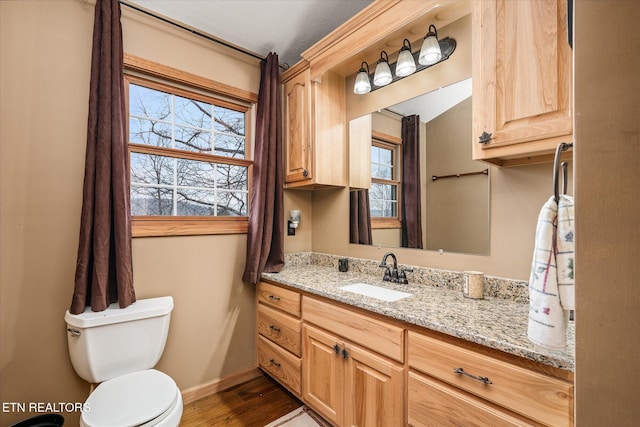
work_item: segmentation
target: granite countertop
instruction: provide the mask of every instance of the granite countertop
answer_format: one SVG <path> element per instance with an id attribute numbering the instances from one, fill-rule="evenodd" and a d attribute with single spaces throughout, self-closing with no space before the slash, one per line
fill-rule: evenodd
<path id="1" fill-rule="evenodd" d="M 278 273 L 263 273 L 262 278 L 313 294 L 321 296 L 436 331 L 558 368 L 570 371 L 574 371 L 574 324 L 570 321 L 566 351 L 557 351 L 534 345 L 527 339 L 528 304 L 503 298 L 489 297 L 479 300 L 470 299 L 463 296 L 461 292 L 430 285 L 411 283 L 411 274 L 408 275 L 410 283 L 405 285 L 381 281 L 382 275 L 376 276 L 355 271 L 339 272 L 335 267 L 318 265 L 287 265 Z M 393 302 L 388 302 L 339 289 L 338 287 L 355 283 L 366 283 L 413 294 L 412 296 Z"/>

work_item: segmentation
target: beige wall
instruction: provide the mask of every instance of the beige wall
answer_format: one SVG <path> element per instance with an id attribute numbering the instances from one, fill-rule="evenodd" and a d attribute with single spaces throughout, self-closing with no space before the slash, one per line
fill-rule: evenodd
<path id="1" fill-rule="evenodd" d="M 76 376 L 69 362 L 63 316 L 71 301 L 77 249 L 85 150 L 91 43 L 94 7 L 90 0 L 51 1 L 0 1 L 1 166 L 0 281 L 1 370 L 0 393 L 2 402 L 83 402 L 89 392 L 88 385 Z M 172 294 L 175 304 L 167 346 L 158 368 L 170 374 L 183 390 L 254 366 L 255 312 L 253 287 L 241 282 L 246 242 L 245 235 L 188 237 L 136 238 L 133 242 L 134 281 L 138 298 Z M 259 83 L 258 60 L 228 50 L 123 7 L 124 51 L 246 90 L 257 92 Z M 34 414 L 0 413 L 2 426 Z M 310 234 L 311 213 L 307 212 L 301 229 Z M 77 424 L 77 414 L 66 414 L 68 425 Z M 286 201 L 297 204 L 297 197 L 288 197 Z M 310 204 L 310 197 L 301 197 L 303 204 Z"/>
<path id="2" fill-rule="evenodd" d="M 576 145 L 575 149 L 576 207 L 576 425 L 580 427 L 619 426 L 640 426 L 640 290 L 638 280 L 640 276 L 640 187 L 638 183 L 640 179 L 640 37 L 637 29 L 640 18 L 640 1 L 606 1 L 575 1 L 575 109 Z"/>
<path id="3" fill-rule="evenodd" d="M 423 228 L 425 248 L 429 250 L 437 250 L 441 248 L 447 251 L 462 253 L 487 254 L 489 250 L 489 178 L 484 175 L 475 175 L 458 178 L 439 179 L 434 182 L 430 177 L 476 172 L 487 168 L 486 164 L 471 159 L 471 98 L 468 98 L 427 123 L 424 130 L 425 141 L 421 156 L 426 157 L 426 166 L 422 174 L 424 197 L 426 201 L 425 217 Z"/>

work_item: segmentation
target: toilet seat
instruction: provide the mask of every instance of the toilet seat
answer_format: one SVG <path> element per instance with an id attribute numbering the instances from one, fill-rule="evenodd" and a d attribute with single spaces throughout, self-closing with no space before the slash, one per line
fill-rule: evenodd
<path id="1" fill-rule="evenodd" d="M 88 410 L 82 413 L 81 424 L 89 427 L 108 426 L 139 426 L 154 425 L 170 415 L 182 401 L 179 389 L 171 377 L 154 369 L 150 369 L 124 375 L 101 383 L 87 399 L 86 404 Z M 180 407 L 180 416 L 182 411 Z"/>

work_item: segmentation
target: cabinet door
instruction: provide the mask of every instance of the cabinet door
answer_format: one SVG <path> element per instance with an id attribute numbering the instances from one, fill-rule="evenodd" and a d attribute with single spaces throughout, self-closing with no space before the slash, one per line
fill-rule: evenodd
<path id="1" fill-rule="evenodd" d="M 309 70 L 302 72 L 284 84 L 284 111 L 285 153 L 285 182 L 294 182 L 312 179 L 312 170 L 311 166 L 312 156 L 311 122 L 312 112 L 311 86 Z"/>
<path id="2" fill-rule="evenodd" d="M 572 52 L 568 43 L 567 0 L 523 1 L 497 0 L 475 2 L 473 18 L 473 124 L 474 132 L 473 153 L 474 159 L 503 159 L 493 162 L 499 164 L 506 158 L 536 156 L 551 152 L 559 142 L 570 142 L 572 138 Z M 479 142 L 482 133 L 491 134 L 491 139 L 484 144 Z"/>
<path id="3" fill-rule="evenodd" d="M 347 421 L 344 425 L 364 427 L 386 427 L 403 426 L 403 407 L 404 373 L 402 365 L 364 349 L 347 343 L 345 355 L 347 364 L 346 393 L 345 399 L 348 406 L 346 413 Z"/>
<path id="4" fill-rule="evenodd" d="M 344 346 L 337 337 L 304 324 L 303 329 L 303 396 L 306 402 L 327 419 L 337 425 L 343 425 L 344 413 L 344 382 L 345 364 L 340 353 Z"/>

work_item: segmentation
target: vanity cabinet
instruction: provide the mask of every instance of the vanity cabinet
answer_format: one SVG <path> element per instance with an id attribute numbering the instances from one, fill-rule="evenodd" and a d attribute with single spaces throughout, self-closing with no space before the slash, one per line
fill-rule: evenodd
<path id="1" fill-rule="evenodd" d="M 572 51 L 568 41 L 567 0 L 536 2 L 524 2 L 504 0 L 474 2 L 472 30 L 473 125 L 473 158 L 502 166 L 509 166 L 527 163 L 551 161 L 556 147 L 560 142 L 572 142 Z"/>
<path id="2" fill-rule="evenodd" d="M 346 324 L 346 328 L 338 328 L 349 335 L 356 328 L 372 324 L 368 320 L 377 321 L 341 308 L 336 308 L 326 303 L 303 297 L 303 314 L 309 313 L 317 327 L 305 323 L 303 327 L 303 398 L 309 405 L 334 424 L 340 426 L 370 426 L 391 427 L 404 425 L 403 418 L 404 368 L 400 363 L 347 339 L 334 329 L 335 322 Z M 362 334 L 362 340 L 370 344 L 377 341 L 382 345 L 386 338 L 378 341 L 376 328 L 368 331 L 360 330 L 355 337 Z M 351 321 L 350 315 L 355 315 L 355 321 Z"/>
<path id="3" fill-rule="evenodd" d="M 300 395 L 302 391 L 301 386 L 301 346 L 300 293 L 264 282 L 259 282 L 257 288 L 257 330 L 258 334 L 257 345 L 257 364 L 274 378 L 294 392 Z"/>
<path id="4" fill-rule="evenodd" d="M 257 357 L 259 366 L 335 426 L 375 426 L 380 427 L 409 426 L 538 426 L 571 427 L 573 423 L 573 376 L 569 372 L 487 348 L 417 326 L 334 301 L 267 282 L 260 282 L 257 289 L 258 311 Z"/>
<path id="5" fill-rule="evenodd" d="M 283 87 L 285 172 L 285 188 L 316 189 L 335 187 L 343 187 L 347 185 L 347 177 L 345 129 L 345 84 L 344 77 L 329 71 L 317 80 L 311 80 L 309 67 L 296 66 L 282 74 Z"/>
<path id="6" fill-rule="evenodd" d="M 573 417 L 573 384 L 569 382 L 535 371 L 423 334 L 412 331 L 408 332 L 408 364 L 410 368 L 408 383 L 408 416 L 410 424 L 417 426 L 472 425 L 520 426 L 524 425 L 571 426 Z"/>

